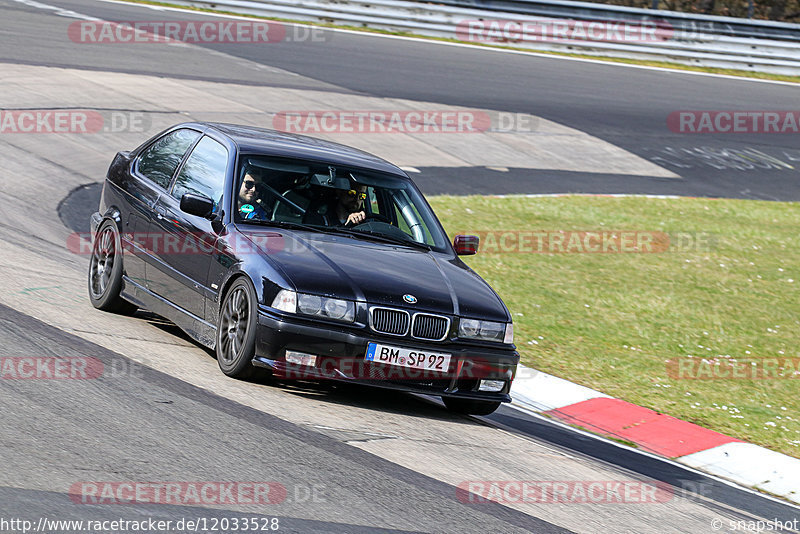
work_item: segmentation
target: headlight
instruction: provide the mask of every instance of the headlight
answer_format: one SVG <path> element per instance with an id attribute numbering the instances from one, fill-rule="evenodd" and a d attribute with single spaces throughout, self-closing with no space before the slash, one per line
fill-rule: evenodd
<path id="1" fill-rule="evenodd" d="M 505 323 L 475 320 L 462 318 L 459 323 L 459 337 L 473 339 L 501 342 L 510 344 L 513 343 L 513 323 Z"/>
<path id="2" fill-rule="evenodd" d="M 280 290 L 272 302 L 272 307 L 285 312 L 292 313 L 297 313 L 297 293 L 290 290 Z"/>
<path id="3" fill-rule="evenodd" d="M 298 302 L 298 308 L 303 314 L 315 315 L 319 314 L 323 308 L 323 299 L 319 296 L 304 294 L 300 294 Z"/>
<path id="4" fill-rule="evenodd" d="M 355 308 L 354 302 L 340 299 L 335 299 L 314 295 L 299 293 L 288 290 L 281 290 L 273 301 L 272 307 L 290 313 L 299 313 L 348 322 L 354 322 Z"/>
<path id="5" fill-rule="evenodd" d="M 353 308 L 352 303 L 343 300 L 333 299 L 322 299 L 322 310 L 326 316 L 336 319 L 352 321 L 353 319 Z"/>

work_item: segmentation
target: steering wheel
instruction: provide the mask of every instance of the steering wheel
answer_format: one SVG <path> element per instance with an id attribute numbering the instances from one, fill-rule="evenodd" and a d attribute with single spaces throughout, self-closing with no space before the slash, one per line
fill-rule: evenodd
<path id="1" fill-rule="evenodd" d="M 361 222 L 351 226 L 356 227 L 375 221 L 382 222 L 387 224 L 392 225 L 392 223 L 390 219 L 384 215 L 376 213 L 371 213 L 366 215 L 365 219 Z"/>

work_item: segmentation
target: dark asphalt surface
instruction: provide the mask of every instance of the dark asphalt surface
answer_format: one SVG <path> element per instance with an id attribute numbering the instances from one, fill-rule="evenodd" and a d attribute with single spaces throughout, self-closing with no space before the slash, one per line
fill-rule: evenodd
<path id="1" fill-rule="evenodd" d="M 692 197 L 753 199 L 778 201 L 797 200 L 787 186 L 786 177 L 779 173 L 765 173 L 758 178 L 759 184 L 755 188 L 752 182 L 753 176 L 749 174 L 729 172 L 724 177 L 724 185 L 716 181 L 648 177 L 601 173 L 588 175 L 582 172 L 509 168 L 506 172 L 480 167 L 459 168 L 423 167 L 420 174 L 410 175 L 426 195 L 446 194 L 457 195 L 480 194 L 550 194 L 554 193 L 674 195 Z"/>
<path id="2" fill-rule="evenodd" d="M 702 502 L 710 507 L 721 511 L 728 507 L 764 517 L 773 518 L 790 523 L 799 516 L 797 508 L 769 499 L 765 499 L 689 469 L 664 461 L 660 458 L 642 455 L 632 449 L 624 448 L 608 441 L 584 435 L 542 419 L 534 418 L 503 405 L 499 410 L 486 418 L 496 425 L 529 437 L 546 442 L 550 446 L 560 448 L 572 454 L 581 455 L 594 462 L 601 462 L 646 478 L 663 482 L 670 486 L 674 495 Z"/>
<path id="3" fill-rule="evenodd" d="M 426 169 L 419 181 L 428 192 L 537 193 L 583 192 L 672 194 L 783 200 L 800 200 L 800 134 L 683 134 L 670 132 L 666 120 L 676 110 L 797 110 L 800 99 L 800 87 L 659 71 L 541 57 L 354 34 L 326 32 L 324 42 L 284 42 L 268 44 L 225 44 L 203 45 L 231 56 L 230 61 L 192 62 L 191 47 L 113 44 L 109 46 L 73 43 L 67 36 L 67 27 L 77 19 L 42 15 L 43 11 L 9 0 L 0 0 L 7 17 L 0 18 L 0 32 L 6 35 L 0 61 L 116 71 L 297 88 L 311 88 L 533 114 L 594 135 L 677 173 L 683 180 L 613 176 L 600 167 L 593 173 L 561 173 L 549 171 L 514 171 L 500 176 L 480 168 L 464 174 L 461 169 Z M 198 20 L 205 16 L 85 0 L 53 0 L 45 3 L 107 20 Z M 234 59 L 243 58 L 268 68 L 259 72 L 242 69 Z M 273 66 L 297 75 L 270 71 Z"/>
<path id="4" fill-rule="evenodd" d="M 701 501 L 721 511 L 729 507 L 756 515 L 790 521 L 799 516 L 797 508 L 769 499 L 760 498 L 752 493 L 729 485 L 713 478 L 651 456 L 642 455 L 633 450 L 622 448 L 610 442 L 576 433 L 560 425 L 526 415 L 512 408 L 504 406 L 490 416 L 476 419 L 483 420 L 534 440 L 546 443 L 548 447 L 557 447 L 573 455 L 586 456 L 587 461 L 604 463 L 624 472 L 670 484 L 675 495 Z M 77 189 L 59 206 L 59 216 L 66 226 L 76 232 L 87 232 L 88 213 L 99 202 L 100 188 L 99 183 Z"/>
<path id="5" fill-rule="evenodd" d="M 300 76 L 266 71 L 254 76 L 224 62 L 196 66 L 185 49 L 94 48 L 69 42 L 65 29 L 74 19 L 43 15 L 39 10 L 5 0 L 0 0 L 4 15 L 0 20 L 0 34 L 13 36 L 0 51 L 0 61 L 118 71 L 299 88 L 328 89 L 536 114 L 587 132 L 650 159 L 670 155 L 673 166 L 660 162 L 685 178 L 678 180 L 615 176 L 602 171 L 588 175 L 546 171 L 425 168 L 416 179 L 426 193 L 644 193 L 798 200 L 798 169 L 733 162 L 738 168 L 716 169 L 696 148 L 756 150 L 785 162 L 800 157 L 795 136 L 680 136 L 666 130 L 666 115 L 677 109 L 793 109 L 800 94 L 797 88 L 521 56 L 484 51 L 336 33 L 328 43 L 277 44 L 266 47 L 216 45 L 224 53 L 290 71 Z M 41 381 L 0 381 L 0 399 L 6 427 L 17 431 L 0 433 L 5 465 L 15 465 L 14 472 L 44 476 L 65 489 L 61 492 L 27 489 L 21 480 L 0 483 L 0 513 L 8 517 L 23 510 L 31 516 L 86 517 L 86 505 L 74 505 L 66 494 L 72 483 L 83 480 L 210 480 L 272 479 L 292 488 L 319 482 L 318 472 L 326 471 L 326 500 L 310 510 L 293 501 L 268 512 L 281 518 L 282 532 L 380 532 L 379 527 L 409 521 L 408 509 L 421 530 L 432 529 L 446 517 L 448 531 L 500 532 L 524 527 L 540 532 L 562 531 L 556 526 L 500 506 L 475 509 L 441 495 L 454 495 L 455 488 L 369 455 L 330 438 L 235 403 L 125 360 L 133 371 L 126 378 L 67 382 L 43 387 Z M 673 485 L 681 493 L 771 518 L 792 519 L 797 509 L 758 497 L 681 468 L 608 445 L 504 408 L 487 419 L 521 434 Z M 17 355 L 93 356 L 107 363 L 122 357 L 0 305 L 0 341 Z M 151 12 L 116 4 L 61 0 L 48 3 L 110 20 L 181 20 L 187 16 L 169 12 Z M 152 505 L 123 507 L 127 518 L 229 517 L 241 511 Z M 86 231 L 85 206 L 96 205 L 99 188 L 92 186 L 78 190 L 62 203 L 59 215 L 72 230 Z M 92 506 L 91 518 L 118 518 L 120 506 Z M 41 445 L 53 442 L 69 443 L 61 452 Z M 308 515 L 343 518 L 329 522 L 307 519 Z M 274 451 L 294 451 L 292 460 Z M 348 517 L 370 512 L 370 517 Z"/>
<path id="6" fill-rule="evenodd" d="M 0 380 L 0 405 L 5 430 L 0 435 L 4 467 L 0 484 L 0 517 L 79 519 L 172 519 L 206 517 L 280 517 L 280 532 L 518 532 L 530 530 L 545 533 L 569 532 L 549 523 L 493 503 L 465 504 L 456 499 L 456 488 L 404 468 L 322 434 L 241 405 L 154 370 L 4 306 L 0 305 L 0 341 L 4 347 L 4 357 L 95 358 L 104 364 L 101 378 L 78 380 Z M 78 482 L 125 482 L 190 481 L 253 481 L 276 482 L 288 490 L 285 502 L 257 506 L 263 510 L 254 515 L 252 507 L 213 508 L 170 504 L 88 504 L 72 502 L 70 494 L 82 499 L 72 486 Z M 35 486 L 46 482 L 48 488 L 64 488 L 59 492 L 37 490 Z M 308 498 L 306 490 L 318 485 L 317 498 Z M 309 517 L 337 518 L 330 521 L 313 520 Z M 51 443 L 64 443 L 63 448 L 53 449 Z"/>

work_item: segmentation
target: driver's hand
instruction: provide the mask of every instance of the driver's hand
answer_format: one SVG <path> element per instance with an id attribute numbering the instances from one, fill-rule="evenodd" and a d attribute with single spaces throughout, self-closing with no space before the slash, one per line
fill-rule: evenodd
<path id="1" fill-rule="evenodd" d="M 360 212 L 351 213 L 346 220 L 345 225 L 356 225 L 362 223 L 366 219 L 366 215 L 364 211 L 358 211 Z"/>

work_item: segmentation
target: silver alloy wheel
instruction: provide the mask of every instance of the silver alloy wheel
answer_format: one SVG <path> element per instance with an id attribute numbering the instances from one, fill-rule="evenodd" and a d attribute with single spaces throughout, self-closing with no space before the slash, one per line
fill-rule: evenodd
<path id="1" fill-rule="evenodd" d="M 116 241 L 114 232 L 110 227 L 106 227 L 98 237 L 93 252 L 91 260 L 90 269 L 91 290 L 94 297 L 99 298 L 103 296 L 109 284 L 114 266 L 116 250 Z"/>
<path id="2" fill-rule="evenodd" d="M 236 287 L 228 296 L 223 310 L 220 327 L 221 356 L 229 366 L 236 360 L 247 338 L 249 323 L 250 304 L 248 295 L 243 287 Z"/>

